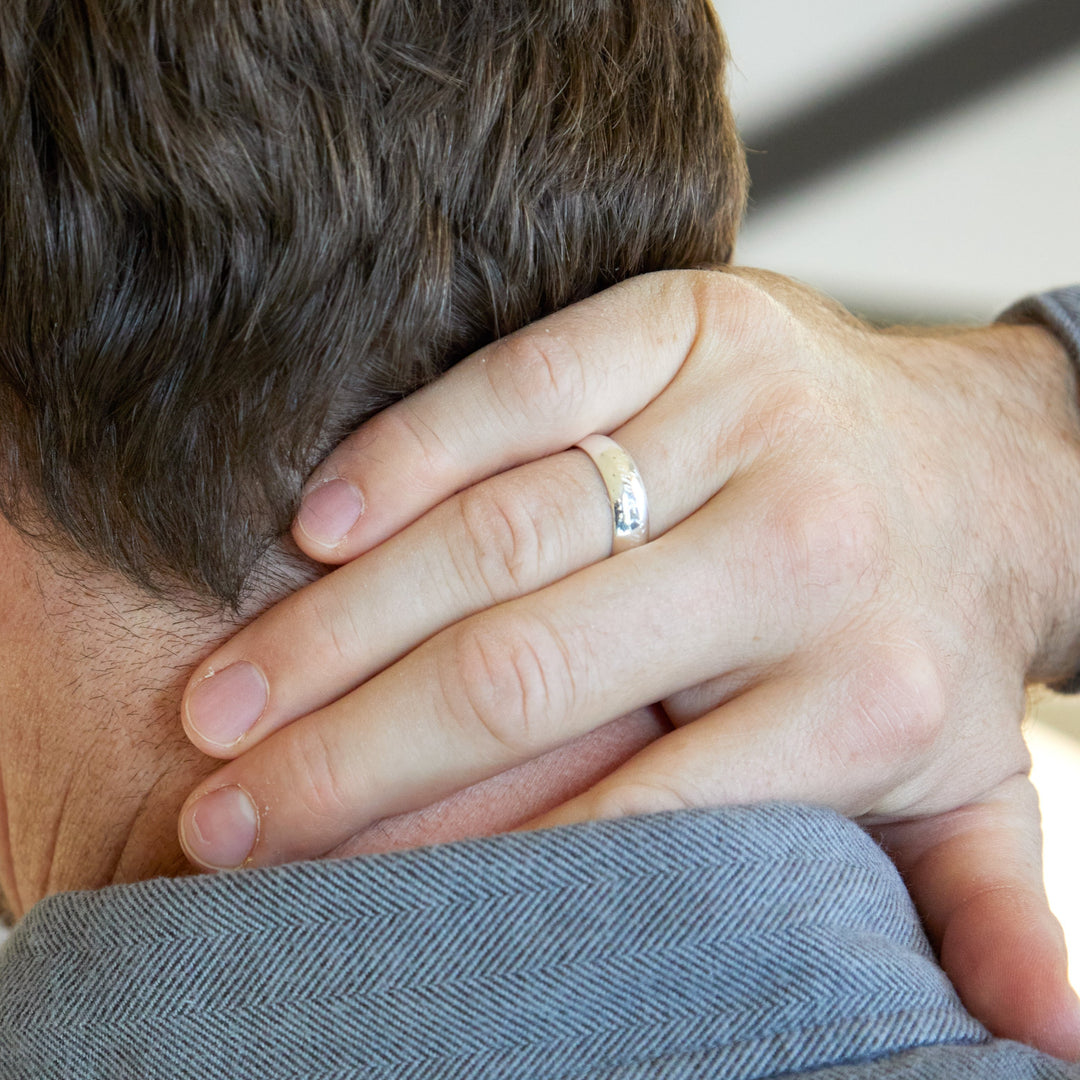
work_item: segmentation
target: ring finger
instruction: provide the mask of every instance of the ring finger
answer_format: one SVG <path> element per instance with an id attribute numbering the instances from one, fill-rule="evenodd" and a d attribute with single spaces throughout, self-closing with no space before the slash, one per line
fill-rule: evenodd
<path id="1" fill-rule="evenodd" d="M 612 506 L 596 466 L 577 448 L 511 470 L 456 495 L 383 544 L 285 600 L 235 636 L 197 668 L 185 694 L 182 711 L 185 728 L 193 743 L 209 755 L 228 758 L 241 754 L 279 728 L 349 692 L 443 628 L 487 608 L 533 592 L 605 558 L 612 550 Z M 709 499 L 728 477 L 692 463 L 716 457 L 704 450 L 694 415 L 701 407 L 700 400 L 679 402 L 690 422 L 683 427 L 697 437 L 694 445 L 665 445 L 651 436 L 658 423 L 646 412 L 616 432 L 618 442 L 633 455 L 649 495 L 652 536 L 661 535 Z M 657 402 L 661 423 L 670 410 L 667 402 Z"/>
<path id="2" fill-rule="evenodd" d="M 721 493 L 708 507 L 652 544 L 582 570 L 574 576 L 449 627 L 346 696 L 284 728 L 208 778 L 184 809 L 188 853 L 204 865 L 222 866 L 207 847 L 193 841 L 197 799 L 228 788 L 232 798 L 250 797 L 246 812 L 247 842 L 239 844 L 241 862 L 258 834 L 254 862 L 273 862 L 326 852 L 375 819 L 415 809 L 543 753 L 636 708 L 721 672 L 768 665 L 789 654 L 806 629 L 802 613 L 740 602 L 747 585 L 756 522 L 745 506 L 755 488 L 751 482 Z M 720 551 L 745 553 L 722 562 Z"/>

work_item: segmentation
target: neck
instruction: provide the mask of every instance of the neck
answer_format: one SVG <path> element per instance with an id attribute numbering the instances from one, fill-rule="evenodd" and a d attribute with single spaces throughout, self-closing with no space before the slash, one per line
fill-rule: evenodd
<path id="1" fill-rule="evenodd" d="M 37 552 L 16 551 L 9 535 L 0 554 L 5 617 L 2 629 L 5 660 L 0 678 L 0 882 L 16 918 L 46 894 L 182 872 L 185 865 L 176 836 L 175 817 L 187 792 L 216 765 L 189 746 L 177 722 L 179 699 L 188 672 L 224 631 L 130 598 L 130 587 L 102 592 L 95 577 L 93 587 L 43 572 Z"/>
<path id="2" fill-rule="evenodd" d="M 186 740 L 179 721 L 179 701 L 188 675 L 237 625 L 221 618 L 198 617 L 148 600 L 125 581 L 98 572 L 63 575 L 8 527 L 0 525 L 0 647 L 7 653 L 0 669 L 0 882 L 12 913 L 18 918 L 45 895 L 190 872 L 178 842 L 175 820 L 186 795 L 221 763 L 205 757 Z M 330 855 L 371 853 L 511 830 L 589 787 L 666 729 L 660 710 L 645 709 L 615 722 L 540 759 L 493 778 L 426 809 L 376 823 Z"/>

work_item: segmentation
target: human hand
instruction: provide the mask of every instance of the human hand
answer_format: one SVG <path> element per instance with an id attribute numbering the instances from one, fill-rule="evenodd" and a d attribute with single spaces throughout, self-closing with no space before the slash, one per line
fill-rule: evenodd
<path id="1" fill-rule="evenodd" d="M 748 271 L 667 273 L 630 281 L 483 350 L 416 395 L 376 416 L 332 455 L 316 478 L 343 477 L 364 493 L 364 512 L 338 543 L 319 543 L 342 485 L 316 487 L 293 535 L 311 556 L 348 565 L 273 609 L 213 654 L 195 674 L 185 699 L 185 725 L 196 746 L 232 761 L 197 789 L 181 817 L 187 852 L 203 865 L 260 864 L 324 853 L 372 821 L 422 806 L 659 699 L 676 729 L 537 824 L 777 797 L 825 804 L 883 830 L 922 910 L 964 999 L 993 1029 L 1061 1053 L 1080 1053 L 1080 1028 L 1064 977 L 1063 949 L 1030 854 L 1034 812 L 1023 788 L 1028 759 L 1020 731 L 1025 681 L 1061 676 L 1077 663 L 1077 596 L 1075 386 L 1059 345 L 1038 327 L 1002 327 L 933 336 L 874 333 L 807 290 L 771 275 Z M 594 430 L 608 432 L 634 455 L 650 497 L 654 541 L 610 560 L 611 512 L 593 463 L 570 446 Z M 198 797 L 220 789 L 254 798 L 246 836 L 218 823 L 227 858 L 200 842 L 192 826 Z M 208 691 L 236 661 L 254 665 L 255 723 L 245 732 L 235 711 L 215 734 L 204 706 L 231 696 L 252 668 L 233 668 L 231 693 Z M 1049 1015 L 1010 1030 L 1008 1002 L 1020 970 Z M 991 969 L 971 962 L 973 940 L 1006 942 L 1005 958 Z M 955 873 L 975 864 L 980 888 L 956 908 Z M 1029 914 L 1018 931 L 988 899 L 1007 896 Z M 203 825 L 227 805 L 219 795 L 201 806 Z M 1058 958 L 1030 971 L 1029 956 Z"/>

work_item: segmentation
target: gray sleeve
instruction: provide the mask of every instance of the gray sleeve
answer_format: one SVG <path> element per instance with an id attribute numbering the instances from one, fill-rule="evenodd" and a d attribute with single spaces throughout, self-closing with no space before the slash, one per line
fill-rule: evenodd
<path id="1" fill-rule="evenodd" d="M 1067 349 L 1080 379 L 1080 285 L 1073 285 L 1023 299 L 1006 310 L 999 318 L 998 322 L 1017 323 L 1037 323 L 1046 326 L 1060 339 Z M 1080 694 L 1080 670 L 1073 675 L 1051 687 L 1055 691 L 1065 694 Z"/>
<path id="2" fill-rule="evenodd" d="M 917 1047 L 899 1054 L 864 1062 L 833 1066 L 801 1074 L 792 1074 L 782 1080 L 1079 1080 L 1080 1065 L 1059 1060 L 1017 1043 L 1003 1040 L 995 1040 L 981 1045 L 940 1045 Z"/>
<path id="3" fill-rule="evenodd" d="M 1080 370 L 1080 284 L 1025 298 L 1013 305 L 999 317 L 998 321 L 1012 323 L 1040 323 L 1052 330 L 1066 346 L 1074 363 Z"/>

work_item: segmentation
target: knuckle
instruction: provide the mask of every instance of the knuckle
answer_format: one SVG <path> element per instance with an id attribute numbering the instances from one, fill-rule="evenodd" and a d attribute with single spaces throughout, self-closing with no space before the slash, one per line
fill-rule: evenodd
<path id="1" fill-rule="evenodd" d="M 791 367 L 790 363 L 782 372 L 782 380 L 761 379 L 757 382 L 754 412 L 764 445 L 804 446 L 809 443 L 821 444 L 823 436 L 827 437 L 839 427 L 848 425 L 849 419 L 840 413 L 840 402 L 812 363 L 807 367 Z"/>
<path id="2" fill-rule="evenodd" d="M 307 647 L 311 643 L 317 643 L 321 662 L 333 668 L 352 667 L 358 662 L 365 636 L 357 618 L 357 612 L 349 601 L 349 590 L 342 588 L 300 590 L 291 601 L 297 605 L 293 625 L 307 628 L 302 639 Z"/>
<path id="3" fill-rule="evenodd" d="M 776 505 L 770 530 L 777 573 L 781 589 L 800 599 L 805 610 L 812 610 L 816 620 L 829 623 L 836 614 L 847 611 L 860 598 L 872 594 L 887 568 L 888 533 L 877 495 L 863 485 L 820 482 Z"/>
<path id="4" fill-rule="evenodd" d="M 941 666 L 929 650 L 914 644 L 878 648 L 856 668 L 846 721 L 839 725 L 838 735 L 860 761 L 899 768 L 922 759 L 938 744 L 946 725 L 946 684 Z"/>
<path id="5" fill-rule="evenodd" d="M 558 418 L 578 413 L 587 397 L 586 365 L 570 339 L 533 329 L 528 329 L 499 340 L 493 346 L 489 361 L 485 367 L 494 397 L 509 422 L 516 427 L 524 414 L 534 420 L 545 417 Z"/>
<path id="6" fill-rule="evenodd" d="M 463 491 L 456 500 L 460 527 L 451 546 L 456 569 L 470 577 L 492 602 L 498 602 L 530 590 L 539 579 L 543 546 L 534 507 L 505 489 L 505 485 L 485 484 Z"/>
<path id="7" fill-rule="evenodd" d="M 837 403 L 814 371 L 793 368 L 787 355 L 753 367 L 746 372 L 744 398 L 741 404 L 743 417 L 737 429 L 727 438 L 728 452 L 733 452 L 744 462 L 778 454 L 788 463 L 806 461 L 808 447 L 814 447 L 822 461 L 832 460 L 832 450 L 822 439 L 835 431 L 838 423 L 848 424 L 847 419 L 836 415 Z"/>
<path id="8" fill-rule="evenodd" d="M 691 291 L 698 328 L 698 339 L 705 343 L 712 341 L 724 341 L 726 351 L 752 355 L 759 361 L 779 361 L 784 357 L 790 356 L 795 339 L 795 323 L 787 307 L 756 281 L 742 273 L 729 271 L 700 271 L 692 280 Z"/>
<path id="9" fill-rule="evenodd" d="M 479 733 L 496 746 L 500 757 L 521 761 L 554 742 L 548 731 L 558 731 L 574 704 L 574 682 L 569 653 L 557 635 L 540 620 L 519 615 L 515 619 L 483 620 L 455 632 L 439 678 L 448 715 L 469 734 Z"/>
<path id="10" fill-rule="evenodd" d="M 340 824 L 342 820 L 351 818 L 354 809 L 349 793 L 351 788 L 343 771 L 343 764 L 347 758 L 332 746 L 318 723 L 307 724 L 302 734 L 293 740 L 287 758 L 292 774 L 291 788 L 304 815 L 311 820 Z"/>
<path id="11" fill-rule="evenodd" d="M 735 322 L 757 327 L 767 315 L 782 310 L 769 294 L 754 281 L 726 270 L 701 270 L 693 275 L 691 287 L 696 307 L 704 325 Z"/>
<path id="12" fill-rule="evenodd" d="M 437 489 L 440 479 L 452 471 L 455 464 L 454 458 L 446 444 L 435 429 L 423 419 L 409 399 L 405 399 L 394 407 L 385 410 L 368 422 L 373 429 L 378 424 L 377 433 L 380 439 L 385 439 L 386 445 L 403 448 L 394 452 L 400 460 L 416 459 L 409 481 L 425 488 Z"/>

